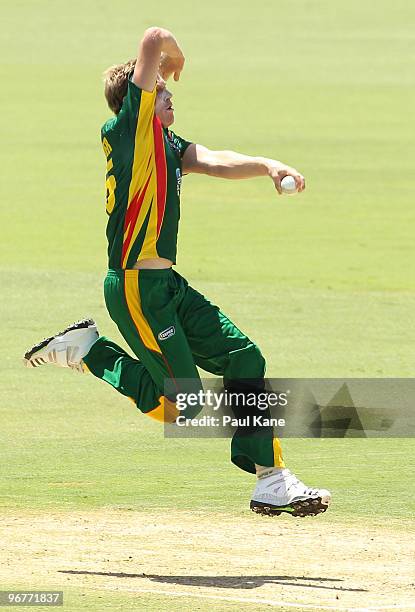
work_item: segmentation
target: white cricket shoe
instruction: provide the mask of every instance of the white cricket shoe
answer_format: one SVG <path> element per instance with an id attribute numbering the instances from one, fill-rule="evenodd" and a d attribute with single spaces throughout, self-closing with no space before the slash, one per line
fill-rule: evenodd
<path id="1" fill-rule="evenodd" d="M 88 352 L 99 336 L 95 322 L 91 319 L 85 319 L 75 323 L 64 330 L 53 336 L 45 339 L 35 345 L 25 353 L 23 361 L 26 366 L 32 368 L 47 364 L 53 364 L 62 367 L 67 367 L 82 372 L 84 371 L 82 359 Z"/>
<path id="2" fill-rule="evenodd" d="M 287 469 L 277 470 L 270 468 L 270 471 L 266 473 L 258 479 L 256 487 L 253 493 L 250 505 L 251 510 L 257 513 L 270 516 L 279 515 L 283 512 L 289 513 L 293 516 L 313 516 L 326 511 L 331 501 L 331 496 L 330 492 L 324 489 L 313 489 L 309 488 Z"/>

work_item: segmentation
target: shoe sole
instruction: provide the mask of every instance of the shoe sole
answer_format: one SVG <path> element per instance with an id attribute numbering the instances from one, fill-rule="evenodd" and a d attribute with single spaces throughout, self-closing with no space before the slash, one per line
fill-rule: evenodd
<path id="1" fill-rule="evenodd" d="M 330 499 L 318 497 L 319 498 L 312 498 L 296 501 L 286 506 L 276 506 L 269 503 L 251 500 L 250 505 L 250 509 L 255 513 L 267 516 L 278 516 L 282 513 L 288 513 L 295 517 L 315 516 L 326 511 L 330 503 Z"/>
<path id="2" fill-rule="evenodd" d="M 53 340 L 59 336 L 62 336 L 67 333 L 74 330 L 83 329 L 96 325 L 94 319 L 83 319 L 67 327 L 65 330 L 45 339 L 28 349 L 24 355 L 24 362 L 30 367 L 35 367 L 49 363 L 43 357 L 33 358 L 36 353 L 44 348 Z"/>

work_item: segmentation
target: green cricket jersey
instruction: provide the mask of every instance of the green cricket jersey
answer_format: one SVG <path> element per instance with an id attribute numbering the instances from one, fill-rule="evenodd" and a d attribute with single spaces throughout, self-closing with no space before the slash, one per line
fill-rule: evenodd
<path id="1" fill-rule="evenodd" d="M 176 261 L 177 236 L 180 213 L 181 159 L 189 143 L 162 126 L 161 121 L 155 114 L 156 88 L 151 92 L 144 91 L 129 80 L 128 89 L 119 114 L 106 122 L 101 131 L 102 144 L 107 160 L 106 189 L 106 209 L 109 216 L 107 229 L 109 269 L 131 269 L 136 261 L 149 258 L 161 257 Z"/>

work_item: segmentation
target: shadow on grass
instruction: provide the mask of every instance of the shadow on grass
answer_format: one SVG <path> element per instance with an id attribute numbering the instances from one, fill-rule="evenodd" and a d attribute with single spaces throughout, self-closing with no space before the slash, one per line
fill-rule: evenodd
<path id="1" fill-rule="evenodd" d="M 361 592 L 367 592 L 367 589 L 355 588 L 349 588 L 336 584 L 332 586 L 329 584 L 309 584 L 309 582 L 338 583 L 343 581 L 342 579 L 334 578 L 312 577 L 304 576 L 257 576 L 168 576 L 147 574 L 143 573 L 138 574 L 121 572 L 105 572 L 81 570 L 60 570 L 59 573 L 79 575 L 87 575 L 102 576 L 122 578 L 143 578 L 148 579 L 154 582 L 189 586 L 223 588 L 238 589 L 252 589 L 260 587 L 266 584 L 280 584 L 293 586 L 344 591 Z"/>

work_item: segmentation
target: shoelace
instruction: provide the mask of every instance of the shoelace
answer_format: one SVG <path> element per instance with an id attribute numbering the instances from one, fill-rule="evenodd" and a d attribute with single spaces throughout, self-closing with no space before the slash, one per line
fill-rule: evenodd
<path id="1" fill-rule="evenodd" d="M 304 492 L 304 494 L 311 495 L 315 495 L 318 493 L 318 489 L 312 488 L 307 487 L 304 483 L 297 478 L 294 474 L 290 473 L 288 476 L 291 480 L 292 481 L 287 484 L 287 492 L 289 492 L 293 487 L 297 487 L 299 486 L 303 488 Z"/>

